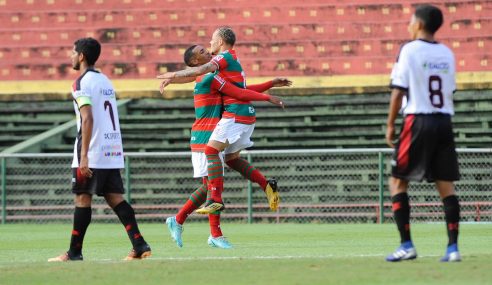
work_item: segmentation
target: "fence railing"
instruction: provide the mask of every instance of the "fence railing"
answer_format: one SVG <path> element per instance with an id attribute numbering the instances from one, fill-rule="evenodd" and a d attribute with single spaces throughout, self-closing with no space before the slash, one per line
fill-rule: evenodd
<path id="1" fill-rule="evenodd" d="M 226 167 L 224 190 L 226 209 L 222 215 L 223 219 L 251 222 L 346 222 L 381 223 L 392 220 L 387 182 L 390 171 L 389 161 L 392 153 L 391 149 L 325 149 L 313 150 L 244 151 L 243 155 L 266 176 L 278 178 L 282 204 L 277 212 L 270 212 L 262 189 Z M 30 222 L 71 221 L 73 212 L 73 195 L 71 191 L 71 165 L 72 154 L 8 154 L 0 155 L 1 167 L 1 223 Z M 199 186 L 200 180 L 192 178 L 191 156 L 189 152 L 167 153 L 125 153 L 125 167 L 122 171 L 126 190 L 126 198 L 133 204 L 139 220 L 162 222 L 165 217 L 174 215 L 195 188 Z M 492 149 L 458 149 L 461 178 L 455 185 L 462 204 L 462 221 L 492 221 Z M 411 183 L 409 192 L 412 206 L 412 218 L 417 221 L 442 221 L 442 207 L 433 183 Z M 93 204 L 93 219 L 101 221 L 115 220 L 115 216 L 102 199 L 95 198 Z M 199 219 L 204 217 L 193 215 L 189 219 Z"/>

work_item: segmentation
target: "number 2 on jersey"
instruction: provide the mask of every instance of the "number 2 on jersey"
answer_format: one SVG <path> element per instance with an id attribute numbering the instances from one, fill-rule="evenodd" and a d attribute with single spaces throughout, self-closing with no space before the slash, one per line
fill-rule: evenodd
<path id="1" fill-rule="evenodd" d="M 114 119 L 114 115 L 111 103 L 109 101 L 105 101 L 104 104 L 104 110 L 106 110 L 109 106 L 109 113 L 111 121 L 113 126 L 113 130 L 116 131 L 115 121 Z"/>
<path id="2" fill-rule="evenodd" d="M 443 100 L 442 85 L 442 78 L 436 75 L 433 75 L 429 77 L 429 90 L 430 94 L 429 98 L 432 105 L 437 108 L 442 108 L 444 104 Z"/>

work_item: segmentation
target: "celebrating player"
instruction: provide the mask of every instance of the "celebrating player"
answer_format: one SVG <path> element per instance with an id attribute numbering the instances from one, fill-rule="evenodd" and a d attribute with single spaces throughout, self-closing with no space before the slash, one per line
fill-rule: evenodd
<path id="1" fill-rule="evenodd" d="M 194 177 L 201 177 L 203 184 L 191 194 L 188 200 L 175 217 L 171 217 L 166 220 L 166 223 L 173 239 L 179 247 L 183 246 L 182 239 L 183 225 L 188 216 L 196 209 L 205 202 L 207 195 L 207 183 L 208 177 L 207 160 L 204 151 L 211 135 L 222 115 L 222 93 L 240 100 L 263 101 L 268 101 L 283 108 L 283 103 L 279 97 L 258 93 L 275 86 L 288 86 L 292 82 L 283 78 L 277 78 L 272 81 L 261 84 L 248 86 L 248 89 L 242 89 L 222 79 L 216 71 L 197 78 L 194 90 L 194 100 L 196 119 L 192 127 L 191 138 L 192 159 L 194 171 Z M 232 246 L 225 237 L 223 237 L 220 227 L 220 212 L 209 213 L 209 219 L 211 231 L 211 235 L 208 240 L 208 244 L 215 247 L 224 248 L 229 248 Z M 198 45 L 193 45 L 186 50 L 184 54 L 184 60 L 187 65 L 192 67 L 204 64 L 210 61 L 212 58 L 211 54 L 202 46 Z M 164 85 L 171 82 L 173 80 L 165 80 Z M 251 173 L 258 170 L 250 169 Z"/>
<path id="2" fill-rule="evenodd" d="M 236 170 L 249 179 L 257 182 L 264 190 L 268 198 L 270 207 L 274 211 L 278 209 L 279 198 L 276 179 L 267 181 L 259 171 L 251 172 L 252 166 L 245 160 L 240 158 L 240 151 L 253 145 L 250 138 L 254 129 L 254 124 L 256 120 L 255 109 L 250 101 L 242 101 L 230 96 L 223 95 L 224 110 L 222 118 L 216 126 L 204 151 L 207 157 L 208 165 L 208 189 L 211 194 L 203 208 L 198 209 L 196 213 L 208 214 L 225 209 L 222 199 L 223 183 L 223 169 L 219 154 L 223 150 L 226 155 L 225 159 L 227 165 Z M 244 72 L 233 48 L 236 40 L 234 32 L 228 27 L 220 27 L 213 33 L 211 41 L 211 52 L 216 55 L 211 61 L 203 65 L 176 72 L 166 72 L 157 78 L 166 79 L 192 77 L 211 72 L 219 71 L 222 78 L 242 88 L 246 87 Z"/>
<path id="3" fill-rule="evenodd" d="M 443 202 L 448 238 L 447 250 L 441 261 L 450 262 L 462 260 L 457 247 L 460 213 L 460 205 L 454 189 L 454 181 L 459 180 L 459 173 L 451 120 L 453 113 L 453 94 L 456 88 L 455 79 L 455 60 L 452 51 L 446 46 L 435 41 L 434 35 L 443 23 L 443 15 L 439 8 L 429 5 L 422 5 L 417 8 L 411 19 L 409 31 L 413 40 L 402 47 L 391 76 L 392 93 L 387 122 L 386 140 L 388 145 L 395 148 L 392 161 L 392 176 L 389 181 L 394 216 L 401 238 L 401 246 L 385 259 L 390 262 L 415 259 L 417 254 L 410 235 L 410 209 L 407 191 L 409 181 L 421 181 L 425 178 L 429 182 L 434 182 Z M 404 96 L 407 104 L 403 107 L 404 121 L 398 141 L 393 146 L 394 122 L 402 103 Z"/>
<path id="4" fill-rule="evenodd" d="M 77 124 L 78 134 L 74 146 L 72 190 L 75 195 L 75 209 L 72 234 L 69 250 L 65 253 L 47 261 L 60 261 L 83 260 L 82 249 L 84 236 L 91 221 L 91 209 L 92 195 L 103 196 L 108 204 L 114 211 L 126 230 L 132 244 L 132 249 L 125 260 L 141 259 L 151 256 L 151 250 L 141 234 L 136 221 L 134 210 L 123 198 L 124 189 L 120 172 L 124 165 L 122 141 L 115 92 L 111 83 L 107 77 L 93 68 L 101 52 L 101 45 L 93 38 L 82 38 L 75 42 L 71 57 L 73 69 L 81 71 L 81 75 L 74 83 L 72 93 L 74 100 L 74 107 L 77 118 Z"/>

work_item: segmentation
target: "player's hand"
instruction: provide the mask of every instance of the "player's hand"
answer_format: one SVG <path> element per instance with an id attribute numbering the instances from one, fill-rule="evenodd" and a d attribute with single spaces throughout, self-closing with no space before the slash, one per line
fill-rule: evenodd
<path id="1" fill-rule="evenodd" d="M 272 83 L 273 87 L 276 87 L 291 86 L 293 82 L 286 78 L 276 78 L 272 80 Z"/>
<path id="2" fill-rule="evenodd" d="M 162 74 L 161 74 L 156 77 L 159 79 L 171 79 L 175 78 L 175 72 L 167 72 Z"/>
<path id="3" fill-rule="evenodd" d="M 391 126 L 387 126 L 386 135 L 385 137 L 387 145 L 392 148 L 394 148 L 393 137 L 394 139 L 394 125 L 389 125 Z"/>
<path id="4" fill-rule="evenodd" d="M 285 107 L 283 100 L 279 97 L 271 95 L 270 94 L 270 99 L 267 101 L 282 108 L 283 110 Z"/>
<path id="5" fill-rule="evenodd" d="M 160 89 L 159 89 L 161 94 L 164 94 L 164 88 L 170 84 L 171 84 L 172 80 L 173 79 L 166 79 L 162 80 L 162 81 L 160 85 Z"/>
<path id="6" fill-rule="evenodd" d="M 82 156 L 80 162 L 79 167 L 81 174 L 85 176 L 86 177 L 91 178 L 93 173 L 92 172 L 88 165 L 88 160 L 87 156 Z"/>

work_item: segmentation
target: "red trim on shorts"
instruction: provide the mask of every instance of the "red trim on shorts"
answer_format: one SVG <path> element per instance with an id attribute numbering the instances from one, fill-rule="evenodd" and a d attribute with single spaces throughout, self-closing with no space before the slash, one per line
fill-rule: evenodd
<path id="1" fill-rule="evenodd" d="M 412 139 L 412 134 L 411 130 L 415 119 L 415 115 L 407 115 L 404 120 L 404 127 L 400 136 L 400 143 L 398 153 L 397 162 L 397 166 L 399 170 L 403 170 L 407 168 L 409 161 L 409 152 Z"/>

